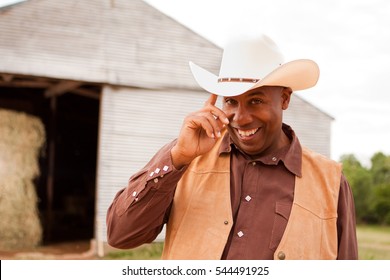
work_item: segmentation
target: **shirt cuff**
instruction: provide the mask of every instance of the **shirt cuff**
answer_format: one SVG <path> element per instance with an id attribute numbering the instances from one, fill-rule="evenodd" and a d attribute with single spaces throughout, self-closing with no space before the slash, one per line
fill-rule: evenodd
<path id="1" fill-rule="evenodd" d="M 145 166 L 143 170 L 144 174 L 139 179 L 144 181 L 140 184 L 136 184 L 140 187 L 132 189 L 130 196 L 133 197 L 133 201 L 137 201 L 143 197 L 147 192 L 152 191 L 163 193 L 172 193 L 175 191 L 177 184 L 188 167 L 186 166 L 179 170 L 175 168 L 172 162 L 171 153 L 171 149 L 174 145 L 169 145 L 158 152 L 149 163 Z"/>

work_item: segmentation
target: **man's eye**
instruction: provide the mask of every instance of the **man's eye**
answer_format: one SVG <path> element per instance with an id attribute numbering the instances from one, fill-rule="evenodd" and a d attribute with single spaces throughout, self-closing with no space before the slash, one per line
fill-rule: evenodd
<path id="1" fill-rule="evenodd" d="M 252 99 L 251 103 L 254 104 L 260 104 L 264 103 L 262 99 Z"/>
<path id="2" fill-rule="evenodd" d="M 235 100 L 231 99 L 225 99 L 225 103 L 228 105 L 232 105 L 236 104 Z"/>

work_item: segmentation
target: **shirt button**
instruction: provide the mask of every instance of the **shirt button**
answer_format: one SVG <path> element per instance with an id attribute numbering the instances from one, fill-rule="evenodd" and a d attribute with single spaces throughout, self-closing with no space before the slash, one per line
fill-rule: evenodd
<path id="1" fill-rule="evenodd" d="M 256 164 L 256 162 L 252 162 L 252 165 L 255 166 Z"/>
<path id="2" fill-rule="evenodd" d="M 154 183 L 158 183 L 159 179 L 158 181 L 158 178 L 155 178 L 154 181 Z"/>
<path id="3" fill-rule="evenodd" d="M 236 234 L 240 237 L 241 237 L 245 234 L 241 231 L 240 231 Z"/>
<path id="4" fill-rule="evenodd" d="M 248 195 L 245 197 L 245 199 L 248 203 L 252 198 Z"/>
<path id="5" fill-rule="evenodd" d="M 277 160 L 277 158 L 276 157 L 272 157 L 272 161 L 276 162 Z"/>
<path id="6" fill-rule="evenodd" d="M 226 219 L 224 222 L 225 225 L 228 225 L 229 223 Z"/>
<path id="7" fill-rule="evenodd" d="M 284 252 L 283 251 L 279 251 L 277 257 L 278 255 L 278 259 L 281 260 L 285 260 L 286 256 Z"/>

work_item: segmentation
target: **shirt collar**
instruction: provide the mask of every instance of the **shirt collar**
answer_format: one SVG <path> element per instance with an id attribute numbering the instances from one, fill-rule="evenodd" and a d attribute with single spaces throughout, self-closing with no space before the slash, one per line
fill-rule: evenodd
<path id="1" fill-rule="evenodd" d="M 251 159 L 253 161 L 259 161 L 264 164 L 271 165 L 276 165 L 281 161 L 289 171 L 299 177 L 303 176 L 301 170 L 302 160 L 302 148 L 297 136 L 291 127 L 283 123 L 282 129 L 291 141 L 289 146 L 283 148 L 275 152 L 275 154 Z M 232 140 L 228 132 L 223 136 L 221 145 L 219 149 L 219 154 L 224 153 L 230 153 L 234 149 L 238 151 L 243 154 L 235 145 Z"/>

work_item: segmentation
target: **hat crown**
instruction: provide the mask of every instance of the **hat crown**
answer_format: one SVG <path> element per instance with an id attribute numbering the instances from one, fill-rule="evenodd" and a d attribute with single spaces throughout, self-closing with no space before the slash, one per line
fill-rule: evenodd
<path id="1" fill-rule="evenodd" d="M 227 44 L 224 49 L 220 69 L 219 78 L 238 78 L 261 79 L 263 78 L 278 67 L 284 63 L 284 57 L 275 43 L 267 35 L 261 35 L 263 36 L 253 39 L 244 39 L 233 41 Z"/>

